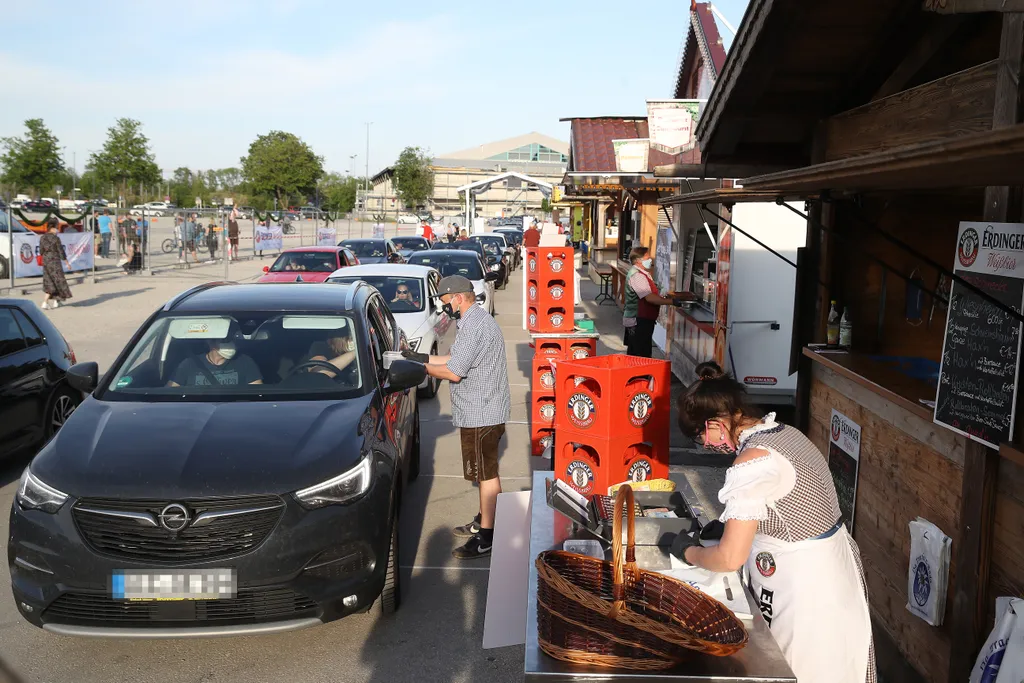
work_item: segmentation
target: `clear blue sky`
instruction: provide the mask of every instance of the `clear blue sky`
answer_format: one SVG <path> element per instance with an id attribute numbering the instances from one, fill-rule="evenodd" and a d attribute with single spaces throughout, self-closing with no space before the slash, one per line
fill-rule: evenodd
<path id="1" fill-rule="evenodd" d="M 177 0 L 173 2 L 92 1 L 85 12 L 77 0 L 43 0 L 33 3 L 7 3 L 0 52 L 0 80 L 4 103 L 0 110 L 0 136 L 21 135 L 25 118 L 42 117 L 65 146 L 69 165 L 75 151 L 80 172 L 90 149 L 101 147 L 108 127 L 120 116 L 139 119 L 167 176 L 176 166 L 207 169 L 236 165 L 255 136 L 276 128 L 297 134 L 325 157 L 327 169 L 347 172 L 352 154 L 358 154 L 353 172 L 363 173 L 366 121 L 370 121 L 370 173 L 391 162 L 406 145 L 418 145 L 440 154 L 535 130 L 567 140 L 568 125 L 557 120 L 571 115 L 643 114 L 646 98 L 670 97 L 688 19 L 688 0 L 652 0 L 638 4 L 621 1 L 484 3 L 459 0 L 442 3 L 308 0 Z M 722 0 L 715 5 L 738 28 L 747 0 Z M 39 26 L 62 26 L 60 42 Z M 722 27 L 727 45 L 733 35 Z"/>

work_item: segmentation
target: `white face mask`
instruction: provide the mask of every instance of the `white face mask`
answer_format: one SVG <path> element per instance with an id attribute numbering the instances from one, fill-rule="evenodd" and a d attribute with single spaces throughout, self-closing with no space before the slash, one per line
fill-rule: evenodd
<path id="1" fill-rule="evenodd" d="M 219 345 L 218 352 L 224 359 L 229 360 L 233 358 L 237 354 L 237 349 L 233 343 L 226 343 Z"/>
<path id="2" fill-rule="evenodd" d="M 641 261 L 641 265 L 646 269 L 650 269 L 652 267 L 653 263 L 653 259 L 649 258 L 648 258 Z"/>

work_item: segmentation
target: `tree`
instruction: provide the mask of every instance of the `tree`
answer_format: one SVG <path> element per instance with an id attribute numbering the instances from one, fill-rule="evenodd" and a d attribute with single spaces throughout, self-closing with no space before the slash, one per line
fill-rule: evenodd
<path id="1" fill-rule="evenodd" d="M 406 208 L 413 209 L 425 205 L 428 198 L 432 196 L 434 188 L 434 175 L 431 166 L 431 158 L 420 147 L 406 147 L 400 155 L 395 165 L 394 176 L 394 183 L 397 194 Z"/>
<path id="2" fill-rule="evenodd" d="M 320 193 L 322 200 L 322 208 L 332 212 L 345 213 L 351 212 L 355 208 L 356 200 L 356 192 L 362 181 L 354 177 L 341 175 L 332 171 L 326 175 L 320 186 Z"/>
<path id="3" fill-rule="evenodd" d="M 266 135 L 261 135 L 250 145 L 248 155 L 241 158 L 242 173 L 249 185 L 249 190 L 254 194 L 275 196 L 279 207 L 287 206 L 287 196 L 293 194 L 309 195 L 314 192 L 317 182 L 324 174 L 322 157 L 315 155 L 312 149 L 294 134 L 281 131 L 272 131 Z"/>
<path id="4" fill-rule="evenodd" d="M 98 180 L 105 184 L 110 183 L 118 186 L 121 195 L 126 195 L 129 182 L 134 186 L 154 185 L 161 182 L 161 173 L 150 150 L 148 138 L 141 133 L 141 122 L 127 118 L 120 118 L 112 127 L 108 128 L 108 135 L 102 150 L 91 155 L 86 168 L 95 171 Z"/>
<path id="5" fill-rule="evenodd" d="M 546 197 L 542 198 L 540 208 L 542 212 L 547 213 L 551 212 L 551 204 L 550 200 Z"/>
<path id="6" fill-rule="evenodd" d="M 58 140 L 45 125 L 41 118 L 25 120 L 27 134 L 25 138 L 11 137 L 0 140 L 6 150 L 0 160 L 3 169 L 2 180 L 5 184 L 14 185 L 15 189 L 32 188 L 41 192 L 50 192 L 55 185 L 60 184 L 66 172 L 60 156 Z"/>

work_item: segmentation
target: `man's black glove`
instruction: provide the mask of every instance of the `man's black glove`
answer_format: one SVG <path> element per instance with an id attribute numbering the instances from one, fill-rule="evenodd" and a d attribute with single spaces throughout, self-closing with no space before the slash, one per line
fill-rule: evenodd
<path id="1" fill-rule="evenodd" d="M 725 524 L 718 520 L 712 520 L 701 529 L 699 536 L 700 539 L 705 541 L 714 540 L 720 541 L 724 533 Z"/>
<path id="2" fill-rule="evenodd" d="M 682 532 L 676 535 L 676 537 L 673 541 L 670 550 L 671 554 L 686 564 L 692 564 L 685 559 L 685 550 L 692 546 L 700 546 L 699 540 L 696 534 Z"/>
<path id="3" fill-rule="evenodd" d="M 414 361 L 420 363 L 425 364 L 429 363 L 429 355 L 427 354 L 416 352 L 410 349 L 406 349 L 401 352 L 402 356 L 408 360 Z"/>

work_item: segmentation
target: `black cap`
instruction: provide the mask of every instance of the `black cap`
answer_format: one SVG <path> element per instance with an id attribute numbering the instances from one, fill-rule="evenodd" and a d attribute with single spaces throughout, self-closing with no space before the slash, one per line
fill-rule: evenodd
<path id="1" fill-rule="evenodd" d="M 438 285 L 438 297 L 448 294 L 467 293 L 473 293 L 474 289 L 470 280 L 460 275 L 451 275 L 441 279 Z"/>

